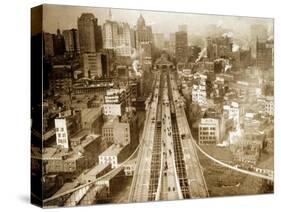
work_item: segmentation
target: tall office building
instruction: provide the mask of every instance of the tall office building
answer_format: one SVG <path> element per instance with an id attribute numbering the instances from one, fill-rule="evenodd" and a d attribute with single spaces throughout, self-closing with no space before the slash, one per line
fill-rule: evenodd
<path id="1" fill-rule="evenodd" d="M 140 15 L 137 21 L 136 32 L 136 41 L 137 47 L 141 45 L 143 43 L 152 43 L 153 36 L 152 35 L 152 30 L 151 26 L 146 26 L 146 25 L 145 21 L 142 15 Z"/>
<path id="2" fill-rule="evenodd" d="M 79 36 L 80 46 L 80 50 L 82 54 L 88 52 L 94 52 L 99 51 L 102 47 L 102 35 L 101 28 L 98 24 L 98 19 L 91 13 L 83 13 L 78 19 L 78 26 Z"/>
<path id="3" fill-rule="evenodd" d="M 64 30 L 62 33 L 64 38 L 65 45 L 65 49 L 67 53 L 74 54 L 74 53 L 79 54 L 80 52 L 79 36 L 78 31 L 77 29 L 72 29 L 68 30 Z"/>
<path id="4" fill-rule="evenodd" d="M 232 52 L 233 42 L 231 38 L 227 36 L 223 36 L 214 38 L 208 37 L 207 40 L 207 57 L 211 60 L 212 60 L 223 57 L 230 57 L 232 56 Z"/>
<path id="5" fill-rule="evenodd" d="M 54 56 L 54 47 L 53 38 L 53 34 L 49 33 L 43 33 L 43 40 L 44 52 L 44 56 L 46 57 L 50 57 Z"/>
<path id="6" fill-rule="evenodd" d="M 62 33 L 61 35 L 60 29 L 57 29 L 57 34 L 53 36 L 54 51 L 55 55 L 63 55 L 65 51 L 64 39 Z"/>
<path id="7" fill-rule="evenodd" d="M 261 41 L 257 40 L 256 47 L 256 63 L 257 67 L 261 69 L 261 70 L 265 70 L 269 69 L 273 67 L 273 40 Z"/>
<path id="8" fill-rule="evenodd" d="M 137 21 L 136 32 L 136 48 L 140 55 L 141 64 L 142 63 L 151 64 L 152 50 L 152 41 L 153 39 L 152 30 L 151 26 L 146 26 L 145 20 L 144 19 L 142 15 L 140 15 Z"/>
<path id="9" fill-rule="evenodd" d="M 83 65 L 84 77 L 91 78 L 97 77 L 101 77 L 103 75 L 102 64 L 102 54 L 97 52 L 94 52 L 90 53 L 84 53 L 83 56 Z"/>
<path id="10" fill-rule="evenodd" d="M 178 27 L 178 31 L 188 32 L 187 31 L 187 25 L 183 24 L 184 25 L 179 25 Z"/>
<path id="11" fill-rule="evenodd" d="M 250 28 L 251 34 L 251 43 L 252 55 L 255 59 L 257 54 L 257 48 L 256 50 L 257 44 L 256 46 L 258 39 L 261 42 L 265 42 L 267 39 L 267 29 L 265 25 L 259 24 L 255 24 L 251 25 L 251 30 Z"/>
<path id="12" fill-rule="evenodd" d="M 183 63 L 187 62 L 188 54 L 188 47 L 187 32 L 181 31 L 177 32 L 176 31 L 175 38 L 175 47 L 176 61 L 179 62 Z"/>
<path id="13" fill-rule="evenodd" d="M 220 142 L 220 128 L 219 119 L 211 118 L 201 118 L 198 129 L 199 129 L 198 132 L 199 144 L 216 144 Z"/>
<path id="14" fill-rule="evenodd" d="M 100 76 L 107 77 L 109 76 L 110 64 L 110 57 L 109 53 L 104 50 L 105 51 L 89 53 L 84 53 L 82 57 L 83 71 L 83 73 L 84 77 L 89 78 L 102 77 Z"/>
<path id="15" fill-rule="evenodd" d="M 103 45 L 105 49 L 114 49 L 115 52 L 117 56 L 131 56 L 133 47 L 132 41 L 133 43 L 132 33 L 130 27 L 128 23 L 119 23 L 114 21 L 108 20 L 104 23 L 103 28 Z"/>
<path id="16" fill-rule="evenodd" d="M 155 47 L 159 48 L 160 49 L 164 49 L 165 40 L 164 33 L 154 33 L 153 35 L 154 39 L 154 43 Z"/>
<path id="17" fill-rule="evenodd" d="M 171 52 L 175 52 L 175 33 L 170 33 L 170 37 L 168 38 L 170 38 L 169 47 Z"/>
<path id="18" fill-rule="evenodd" d="M 102 26 L 98 25 L 97 26 L 97 30 L 95 30 L 95 41 L 96 51 L 99 52 L 103 47 L 102 32 Z"/>

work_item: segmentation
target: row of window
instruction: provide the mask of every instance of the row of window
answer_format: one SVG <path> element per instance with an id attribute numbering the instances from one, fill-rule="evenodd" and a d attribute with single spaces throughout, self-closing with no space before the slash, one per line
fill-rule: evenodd
<path id="1" fill-rule="evenodd" d="M 106 137 L 113 137 L 113 133 L 103 133 L 103 136 Z"/>
<path id="2" fill-rule="evenodd" d="M 200 136 L 200 140 L 216 140 L 216 136 Z"/>
<path id="3" fill-rule="evenodd" d="M 106 132 L 113 132 L 113 129 L 109 128 L 110 129 L 104 128 L 103 127 L 103 131 Z"/>
<path id="4" fill-rule="evenodd" d="M 215 132 L 209 132 L 203 131 L 205 132 L 200 132 L 200 135 L 215 135 Z"/>
<path id="5" fill-rule="evenodd" d="M 100 157 L 100 160 L 111 160 L 109 159 L 113 160 L 116 159 L 116 156 L 104 156 Z"/>
<path id="6" fill-rule="evenodd" d="M 101 159 L 100 164 L 109 164 L 110 163 L 114 165 L 115 164 L 117 164 L 116 160 L 108 161 L 102 161 Z"/>
<path id="7" fill-rule="evenodd" d="M 215 127 L 200 127 L 200 130 L 215 130 Z"/>
<path id="8" fill-rule="evenodd" d="M 66 137 L 66 133 L 57 133 L 58 138 L 63 137 L 63 138 Z"/>
<path id="9" fill-rule="evenodd" d="M 66 139 L 58 139 L 58 143 L 66 143 Z"/>
<path id="10" fill-rule="evenodd" d="M 56 128 L 56 132 L 62 131 L 63 133 L 64 129 L 65 128 Z"/>
<path id="11" fill-rule="evenodd" d="M 213 139 L 212 141 L 208 140 L 203 140 L 205 141 L 200 141 L 200 144 L 215 144 L 216 143 Z"/>

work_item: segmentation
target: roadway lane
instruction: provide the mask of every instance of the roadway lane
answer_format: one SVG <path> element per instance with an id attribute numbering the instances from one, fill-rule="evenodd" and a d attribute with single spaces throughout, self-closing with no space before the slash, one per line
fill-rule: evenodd
<path id="1" fill-rule="evenodd" d="M 176 83 L 172 76 L 170 75 L 171 79 L 171 83 L 173 94 L 174 105 L 175 105 L 176 118 L 178 125 L 179 134 L 181 135 L 182 150 L 183 150 L 185 165 L 186 165 L 187 175 L 189 182 L 190 198 L 208 197 L 208 192 L 204 177 L 200 163 L 197 153 L 196 148 L 193 144 L 189 126 L 181 99 Z"/>
<path id="2" fill-rule="evenodd" d="M 138 157 L 139 162 L 136 168 L 133 179 L 132 188 L 130 193 L 129 202 L 143 202 L 148 200 L 148 193 L 150 177 L 152 151 L 154 136 L 156 125 L 156 120 L 155 122 L 156 116 L 158 103 L 159 89 L 159 84 L 160 78 L 159 73 L 157 77 L 156 87 L 153 92 L 152 100 L 148 113 L 143 132 L 143 139 L 141 142 L 141 146 Z"/>
<path id="3" fill-rule="evenodd" d="M 173 142 L 172 134 L 171 119 L 170 105 L 168 95 L 167 83 L 165 80 L 165 87 L 163 93 L 162 112 L 163 110 L 162 117 L 162 132 L 163 160 L 162 181 L 161 196 L 161 200 L 175 200 L 182 199 L 182 196 L 177 176 L 175 164 L 175 159 L 174 155 Z"/>

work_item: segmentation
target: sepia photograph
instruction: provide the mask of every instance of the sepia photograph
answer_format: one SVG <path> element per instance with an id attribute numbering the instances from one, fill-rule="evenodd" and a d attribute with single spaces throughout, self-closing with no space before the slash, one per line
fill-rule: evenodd
<path id="1" fill-rule="evenodd" d="M 31 203 L 46 208 L 93 205 L 98 204 L 131 203 L 268 194 L 274 194 L 274 18 L 269 18 L 174 12 L 150 11 L 146 10 L 45 4 L 31 8 Z"/>

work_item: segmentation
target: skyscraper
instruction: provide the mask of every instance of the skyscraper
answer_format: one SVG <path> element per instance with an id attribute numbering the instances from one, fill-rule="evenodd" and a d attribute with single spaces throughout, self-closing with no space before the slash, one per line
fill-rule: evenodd
<path id="1" fill-rule="evenodd" d="M 273 40 L 261 41 L 257 40 L 256 47 L 256 63 L 257 67 L 261 69 L 261 70 L 265 70 L 269 69 L 273 67 Z"/>
<path id="2" fill-rule="evenodd" d="M 207 57 L 211 60 L 213 60 L 219 58 L 231 57 L 232 56 L 232 52 L 233 42 L 231 38 L 227 36 L 219 36 L 221 37 L 210 38 L 212 37 L 207 37 Z"/>
<path id="3" fill-rule="evenodd" d="M 170 43 L 169 41 L 170 45 L 170 51 L 175 52 L 175 33 L 170 33 Z"/>
<path id="4" fill-rule="evenodd" d="M 83 56 L 83 65 L 84 77 L 91 78 L 100 77 L 103 75 L 102 64 L 102 54 L 100 53 L 94 52 L 92 53 L 84 53 Z"/>
<path id="5" fill-rule="evenodd" d="M 136 41 L 137 47 L 139 47 L 144 43 L 152 43 L 153 36 L 152 35 L 152 30 L 151 26 L 146 26 L 145 20 L 144 19 L 142 15 L 142 13 L 137 20 L 136 33 Z"/>
<path id="6" fill-rule="evenodd" d="M 80 46 L 80 50 L 82 54 L 86 52 L 95 52 L 100 50 L 101 49 L 102 41 L 101 29 L 98 25 L 98 19 L 91 13 L 83 13 L 79 19 L 78 17 L 78 26 L 79 36 Z"/>
<path id="7" fill-rule="evenodd" d="M 140 55 L 141 62 L 144 63 L 151 63 L 152 51 L 152 41 L 153 37 L 152 34 L 152 30 L 151 26 L 146 26 L 145 21 L 142 15 L 140 15 L 137 21 L 136 32 L 136 47 Z"/>
<path id="8" fill-rule="evenodd" d="M 76 29 L 72 29 L 68 30 L 64 30 L 62 34 L 63 34 L 65 44 L 65 48 L 66 52 L 73 54 L 74 53 L 80 53 L 80 48 L 79 39 L 78 30 Z"/>
<path id="9" fill-rule="evenodd" d="M 267 30 L 265 25 L 259 24 L 255 24 L 251 25 L 251 43 L 252 55 L 255 59 L 257 52 L 257 48 L 256 50 L 257 45 L 256 45 L 258 40 L 263 42 L 267 40 Z"/>
<path id="10" fill-rule="evenodd" d="M 65 51 L 64 39 L 60 31 L 60 29 L 57 29 L 57 34 L 53 36 L 53 40 L 54 48 L 55 55 L 63 55 Z"/>
<path id="11" fill-rule="evenodd" d="M 99 52 L 103 47 L 102 32 L 102 26 L 98 25 L 97 26 L 97 30 L 95 30 L 95 41 L 96 51 Z"/>
<path id="12" fill-rule="evenodd" d="M 117 56 L 131 56 L 132 52 L 133 45 L 132 44 L 133 39 L 130 37 L 134 35 L 133 34 L 132 35 L 130 27 L 128 23 L 120 23 L 113 21 L 108 20 L 104 23 L 103 28 L 103 44 L 105 49 L 114 49 L 114 52 L 115 50 Z"/>
<path id="13" fill-rule="evenodd" d="M 49 33 L 43 33 L 43 38 L 44 52 L 44 56 L 49 57 L 55 56 L 54 55 L 54 47 L 53 38 L 53 34 Z"/>
<path id="14" fill-rule="evenodd" d="M 153 34 L 154 40 L 154 44 L 157 48 L 162 49 L 164 48 L 165 39 L 164 37 L 164 33 L 155 33 Z"/>
<path id="15" fill-rule="evenodd" d="M 183 62 L 181 63 L 187 62 L 188 54 L 188 45 L 187 36 L 187 32 L 181 31 L 177 32 L 176 31 L 175 38 L 175 47 L 176 61 L 179 62 Z"/>

